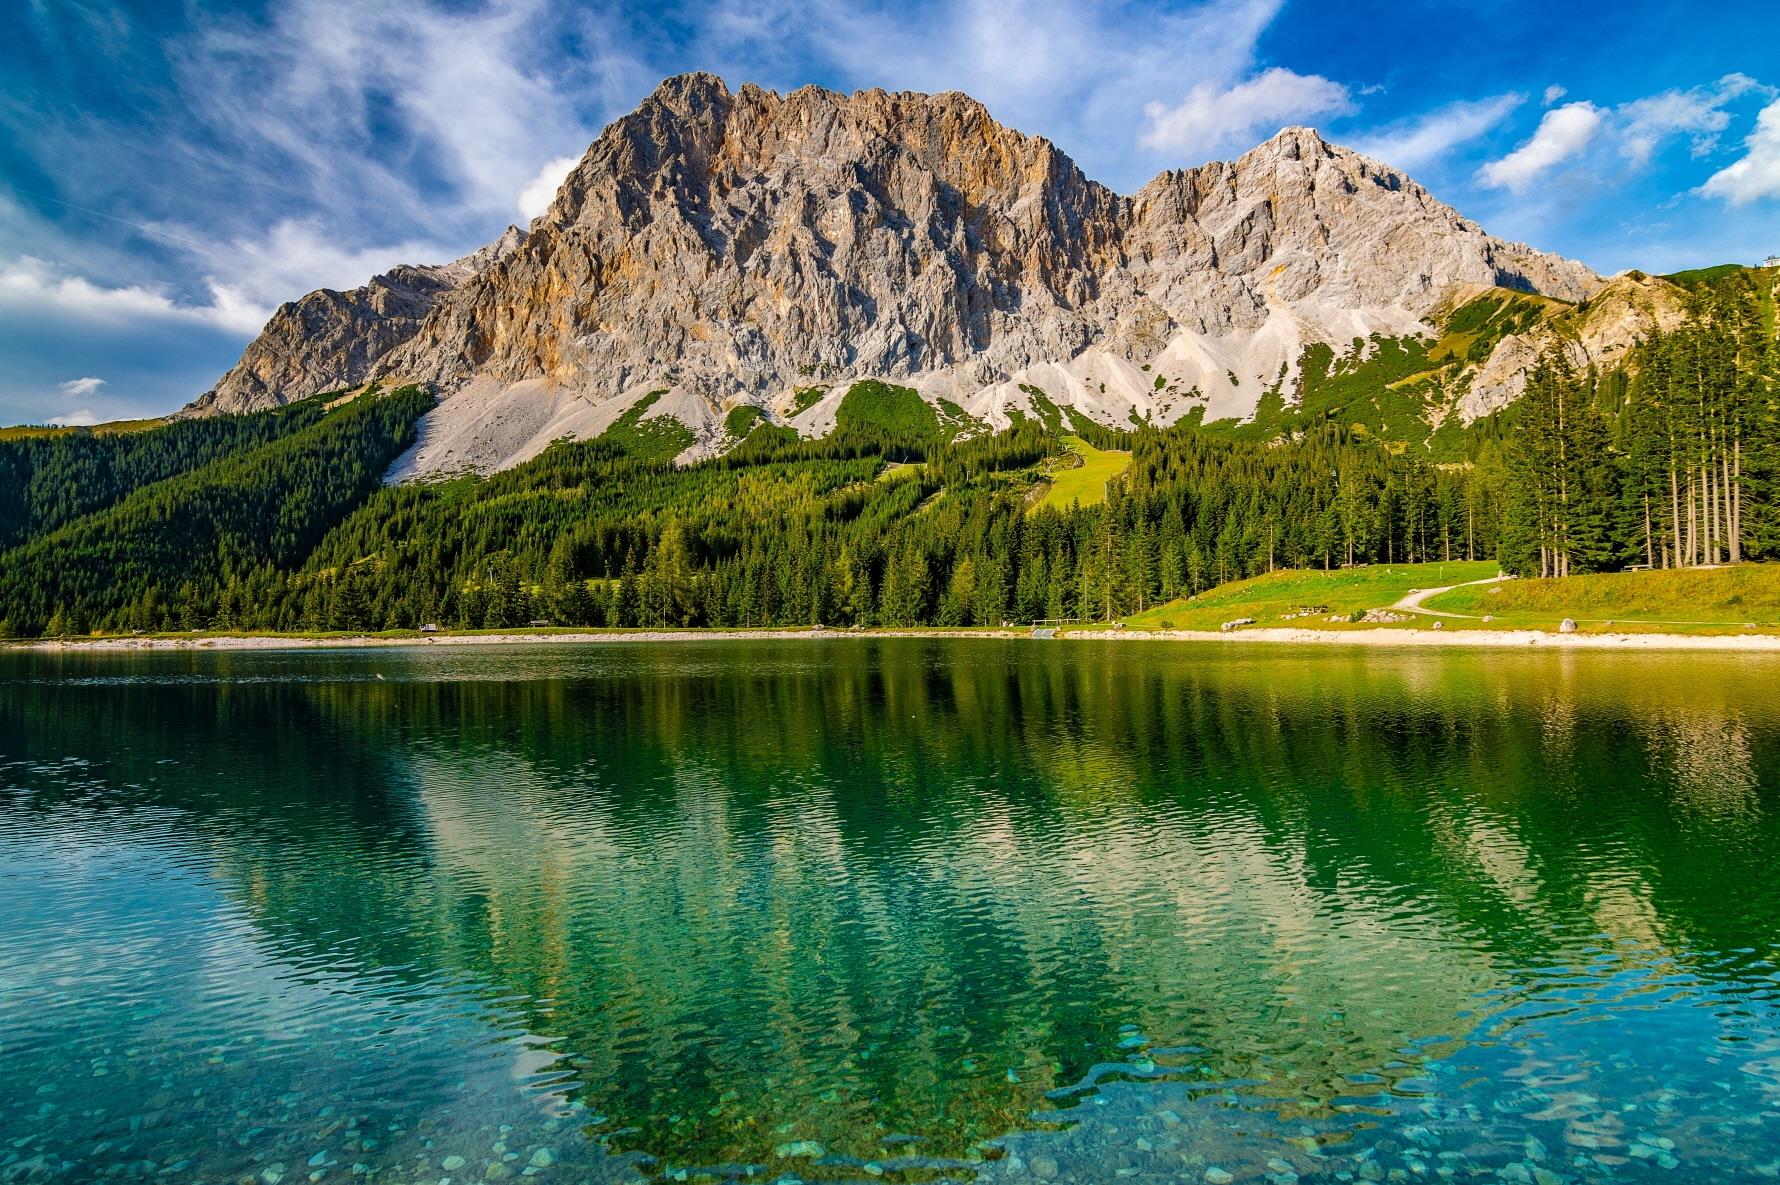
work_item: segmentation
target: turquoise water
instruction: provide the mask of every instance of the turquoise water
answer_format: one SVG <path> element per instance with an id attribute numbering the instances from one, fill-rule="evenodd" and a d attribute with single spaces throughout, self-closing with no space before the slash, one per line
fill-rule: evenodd
<path id="1" fill-rule="evenodd" d="M 399 1182 L 714 1180 L 889 1181 L 1758 1181 L 1780 1178 L 1780 662 L 1760 657 L 1414 653 L 974 640 L 838 640 L 800 643 L 130 655 L 0 653 L 0 1181 Z"/>

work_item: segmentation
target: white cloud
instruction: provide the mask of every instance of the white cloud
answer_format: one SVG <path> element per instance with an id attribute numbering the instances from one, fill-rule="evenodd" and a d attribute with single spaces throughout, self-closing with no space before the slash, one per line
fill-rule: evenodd
<path id="1" fill-rule="evenodd" d="M 1282 9 L 1283 0 L 1210 0 L 1190 5 L 1144 0 L 1095 5 L 1066 0 L 720 0 L 701 10 L 688 56 L 726 77 L 785 89 L 806 83 L 816 62 L 844 86 L 880 86 L 891 90 L 966 91 L 1012 128 L 1052 138 L 1095 179 L 1129 192 L 1151 179 L 1155 156 L 1133 152 L 1139 146 L 1166 153 L 1170 164 L 1179 163 L 1180 149 L 1152 141 L 1145 103 L 1160 100 L 1164 110 L 1202 86 L 1216 96 L 1250 81 L 1256 69 L 1258 40 Z M 1273 114 L 1255 128 L 1232 130 L 1221 147 L 1246 149 L 1285 122 L 1334 112 L 1313 103 Z"/>
<path id="2" fill-rule="evenodd" d="M 208 127 L 235 142 L 263 145 L 298 163 L 312 203 L 333 210 L 372 197 L 423 219 L 474 214 L 506 216 L 514 195 L 544 162 L 592 140 L 578 112 L 572 84 L 578 71 L 595 75 L 589 86 L 598 94 L 607 76 L 641 84 L 640 66 L 624 52 L 606 47 L 547 72 L 544 66 L 555 53 L 552 6 L 543 0 L 499 0 L 471 9 L 442 8 L 423 1 L 346 3 L 336 0 L 295 0 L 273 7 L 267 25 L 220 19 L 209 21 L 183 58 L 182 89 Z"/>
<path id="3" fill-rule="evenodd" d="M 1687 91 L 1671 90 L 1624 104 L 1616 110 L 1621 126 L 1621 152 L 1638 166 L 1647 163 L 1659 144 L 1671 135 L 1686 134 L 1692 136 L 1694 156 L 1703 155 L 1716 146 L 1717 136 L 1729 126 L 1729 114 L 1723 108 L 1730 102 L 1751 90 L 1762 89 L 1754 79 L 1742 74 L 1729 74 L 1712 87 L 1697 87 Z"/>
<path id="4" fill-rule="evenodd" d="M 600 118 L 631 106 L 655 74 L 629 52 L 610 11 L 566 10 L 548 0 L 493 0 L 472 6 L 429 0 L 293 0 L 270 7 L 263 19 L 189 8 L 189 28 L 161 44 L 119 10 L 115 22 L 127 56 L 103 64 L 119 72 L 138 65 L 150 43 L 167 56 L 174 87 L 154 120 L 65 116 L 59 109 L 0 105 L 0 127 L 52 177 L 78 231 L 47 235 L 0 196 L 0 260 L 14 299 L 21 285 L 54 287 L 50 307 L 81 316 L 201 319 L 239 333 L 256 332 L 271 308 L 319 286 L 352 287 L 396 262 L 440 263 L 481 246 L 512 218 L 513 202 L 544 162 L 586 147 Z M 71 6 L 42 8 L 42 35 L 91 56 L 101 52 Z M 108 242 L 122 265 L 101 260 Z"/>
<path id="5" fill-rule="evenodd" d="M 581 158 L 577 156 L 565 156 L 551 160 L 544 165 L 535 178 L 520 191 L 517 201 L 518 210 L 523 218 L 528 221 L 543 214 L 554 199 L 557 191 L 569 173 L 579 162 Z"/>
<path id="6" fill-rule="evenodd" d="M 1780 198 L 1780 100 L 1765 107 L 1758 116 L 1755 129 L 1745 141 L 1748 151 L 1744 157 L 1714 174 L 1701 188 L 1701 192 L 1739 206 L 1764 198 Z"/>
<path id="7" fill-rule="evenodd" d="M 50 418 L 47 422 L 50 426 L 64 427 L 79 426 L 90 426 L 100 423 L 99 419 L 90 409 L 82 409 L 78 411 Z"/>
<path id="8" fill-rule="evenodd" d="M 1543 105 L 1549 108 L 1568 93 L 1566 88 L 1560 85 L 1553 84 L 1545 88 L 1543 95 Z"/>
<path id="9" fill-rule="evenodd" d="M 1438 160 L 1460 145 L 1475 139 L 1492 129 L 1525 100 L 1519 94 L 1505 94 L 1486 99 L 1451 103 L 1414 120 L 1386 127 L 1352 142 L 1351 146 L 1364 154 L 1400 169 L 1412 172 Z"/>
<path id="10" fill-rule="evenodd" d="M 265 317 L 223 298 L 207 305 L 177 303 L 164 289 L 141 285 L 103 286 L 81 276 L 61 274 L 45 262 L 28 256 L 0 264 L 0 311 L 37 316 L 47 312 L 80 322 L 120 325 L 144 321 L 181 321 L 239 333 L 256 330 Z"/>
<path id="11" fill-rule="evenodd" d="M 834 64 L 852 82 L 895 89 L 964 90 L 987 105 L 998 118 L 1024 130 L 1059 135 L 1063 124 L 1091 129 L 1095 115 L 1125 109 L 1120 122 L 1134 127 L 1143 100 L 1203 81 L 1231 82 L 1252 66 L 1256 41 L 1278 13 L 1283 0 L 1213 0 L 1188 7 L 1148 2 L 1088 6 L 1068 0 L 944 0 L 938 3 L 888 3 L 876 0 L 718 0 L 700 21 L 701 57 L 729 63 L 740 76 L 760 79 L 763 64 L 799 82 L 807 80 L 809 58 Z M 1073 146 L 1086 150 L 1090 136 L 1082 134 Z M 1109 147 L 1128 149 L 1130 140 Z"/>
<path id="12" fill-rule="evenodd" d="M 278 305 L 321 288 L 343 290 L 361 286 L 372 277 L 402 263 L 421 264 L 449 262 L 456 250 L 440 243 L 417 239 L 360 247 L 344 246 L 320 219 L 278 221 L 263 235 L 235 239 L 193 253 L 201 266 L 213 306 L 256 331 Z"/>
<path id="13" fill-rule="evenodd" d="M 94 393 L 101 387 L 105 385 L 105 380 L 97 377 L 82 377 L 61 382 L 57 384 L 58 389 L 63 395 L 73 398 L 83 398 Z"/>
<path id="14" fill-rule="evenodd" d="M 1319 75 L 1302 75 L 1276 66 L 1228 88 L 1208 81 L 1194 86 L 1182 102 L 1172 107 L 1154 101 L 1144 107 L 1147 123 L 1139 142 L 1145 147 L 1174 153 L 1196 163 L 1233 148 L 1246 148 L 1283 125 L 1347 112 L 1353 109 L 1347 88 Z"/>
<path id="15" fill-rule="evenodd" d="M 1729 104 L 1750 93 L 1778 96 L 1780 92 L 1744 74 L 1731 73 L 1712 84 L 1683 90 L 1672 89 L 1607 108 L 1588 102 L 1573 102 L 1547 111 L 1533 137 L 1503 159 L 1486 164 L 1476 175 L 1481 184 L 1523 194 L 1539 179 L 1560 165 L 1586 157 L 1602 179 L 1625 175 L 1624 167 L 1615 172 L 1606 155 L 1615 151 L 1631 170 L 1645 170 L 1665 143 L 1677 137 L 1688 137 L 1695 157 L 1712 153 L 1730 122 Z M 1741 162 L 1713 177 L 1706 192 L 1741 193 L 1762 174 L 1757 142 L 1751 137 L 1751 155 L 1746 169 Z M 1554 86 L 1546 91 L 1548 101 L 1564 92 Z"/>
<path id="16" fill-rule="evenodd" d="M 28 255 L 0 264 L 0 311 L 37 318 L 47 313 L 78 322 L 123 325 L 175 321 L 204 326 L 244 338 L 256 335 L 278 305 L 320 288 L 351 289 L 400 263 L 447 262 L 453 252 L 437 243 L 410 241 L 364 248 L 344 248 L 319 222 L 284 220 L 262 236 L 191 248 L 190 254 L 202 270 L 200 283 L 207 301 L 184 301 L 162 284 L 106 285 Z"/>
<path id="17" fill-rule="evenodd" d="M 1505 188 L 1516 194 L 1523 194 L 1541 174 L 1586 149 L 1602 125 L 1605 111 L 1587 102 L 1575 102 L 1547 111 L 1531 139 L 1504 158 L 1484 165 L 1478 172 L 1479 183 L 1492 188 Z"/>

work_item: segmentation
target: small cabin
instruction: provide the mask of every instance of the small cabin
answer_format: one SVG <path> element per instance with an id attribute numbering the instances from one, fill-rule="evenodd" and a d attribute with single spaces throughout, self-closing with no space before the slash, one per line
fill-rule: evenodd
<path id="1" fill-rule="evenodd" d="M 434 623 L 426 623 L 419 627 L 419 632 L 426 634 L 434 634 L 440 632 L 440 626 Z"/>

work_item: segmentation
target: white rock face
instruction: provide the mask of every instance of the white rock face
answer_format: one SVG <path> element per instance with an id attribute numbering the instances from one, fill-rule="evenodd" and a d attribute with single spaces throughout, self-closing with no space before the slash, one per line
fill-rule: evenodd
<path id="1" fill-rule="evenodd" d="M 653 414 L 674 414 L 700 434 L 691 456 L 719 445 L 723 411 L 745 401 L 806 432 L 826 429 L 845 386 L 864 377 L 906 383 L 999 426 L 1033 401 L 1029 388 L 1105 423 L 1169 422 L 1202 406 L 1208 419 L 1249 415 L 1270 387 L 1293 395 L 1300 352 L 1314 341 L 1345 351 L 1356 338 L 1413 333 L 1453 287 L 1503 285 L 1579 301 L 1601 284 L 1585 266 L 1490 237 L 1404 175 L 1323 140 L 1309 128 L 1289 128 L 1237 160 L 1163 174 L 1129 198 L 1090 181 L 1051 143 L 1004 128 L 964 94 L 730 90 L 709 74 L 674 77 L 597 139 L 544 215 L 481 258 L 429 271 L 437 287 L 382 320 L 332 313 L 311 337 L 289 305 L 208 400 L 217 409 L 278 402 L 320 389 L 322 371 L 432 384 L 443 397 L 401 475 L 516 464 L 558 436 L 595 434 L 646 391 L 668 390 Z M 796 389 L 825 386 L 826 398 L 791 419 Z M 369 326 L 354 353 L 345 344 L 358 324 Z"/>

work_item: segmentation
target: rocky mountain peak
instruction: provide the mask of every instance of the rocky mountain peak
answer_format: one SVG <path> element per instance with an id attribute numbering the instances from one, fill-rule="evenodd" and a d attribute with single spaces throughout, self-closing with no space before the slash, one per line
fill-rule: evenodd
<path id="1" fill-rule="evenodd" d="M 521 247 L 528 236 L 528 232 L 510 224 L 503 233 L 493 241 L 473 252 L 436 270 L 458 283 L 471 278 L 511 255 Z"/>
<path id="2" fill-rule="evenodd" d="M 632 198 L 660 193 L 686 208 L 702 208 L 752 184 L 784 179 L 881 190 L 931 179 L 974 205 L 1042 183 L 1076 188 L 1088 184 L 1074 164 L 1048 141 L 1003 128 L 978 101 L 956 91 L 936 95 L 866 90 L 847 95 L 808 85 L 783 96 L 747 83 L 732 95 L 718 77 L 691 73 L 667 80 L 634 112 L 611 125 L 591 147 L 570 178 L 569 200 L 546 217 L 559 226 L 577 220 L 591 195 L 606 199 L 627 191 Z"/>
<path id="3" fill-rule="evenodd" d="M 1239 160 L 1270 156 L 1282 157 L 1294 160 L 1332 155 L 1335 147 L 1324 140 L 1316 128 L 1300 125 L 1291 125 L 1282 128 L 1273 136 L 1243 155 Z"/>
<path id="4" fill-rule="evenodd" d="M 700 434 L 699 450 L 721 447 L 723 413 L 741 401 L 808 432 L 825 431 L 849 380 L 881 377 L 957 402 L 992 425 L 1031 405 L 1034 390 L 1106 423 L 1249 413 L 1267 390 L 1292 380 L 1301 351 L 1319 341 L 1346 351 L 1356 337 L 1420 332 L 1424 319 L 1454 285 L 1508 284 L 1574 301 L 1600 283 L 1584 266 L 1492 238 L 1403 174 L 1293 126 L 1234 160 L 1163 173 L 1130 198 L 1088 179 L 1055 144 L 1004 126 L 968 94 L 798 89 L 784 94 L 699 73 L 672 77 L 596 139 L 528 233 L 512 227 L 490 248 L 428 273 L 392 317 L 374 321 L 357 313 L 352 294 L 321 300 L 309 321 L 276 318 L 250 352 L 254 384 L 225 377 L 209 407 L 292 398 L 316 389 L 323 356 L 334 372 L 430 383 L 445 397 L 412 470 L 511 463 L 558 435 L 597 433 L 645 393 L 663 392 L 650 413 L 676 415 Z M 267 368 L 264 358 L 296 354 L 315 365 Z"/>

